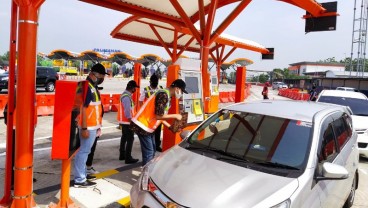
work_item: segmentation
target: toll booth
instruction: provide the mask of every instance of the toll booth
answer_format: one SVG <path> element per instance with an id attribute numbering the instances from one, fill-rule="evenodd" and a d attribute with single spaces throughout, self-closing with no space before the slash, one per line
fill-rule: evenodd
<path id="1" fill-rule="evenodd" d="M 188 92 L 188 94 L 183 94 L 183 97 L 179 101 L 176 99 L 171 99 L 171 106 L 169 110 L 169 114 L 182 114 L 187 113 L 187 125 L 183 130 L 192 130 L 197 127 L 198 124 L 203 121 L 205 116 L 204 112 L 203 89 L 202 79 L 201 72 L 201 60 L 196 60 L 183 58 L 179 58 L 175 63 L 175 64 L 168 67 L 167 76 L 167 86 L 169 87 L 171 83 L 175 80 L 180 78 L 186 82 L 186 89 Z M 182 140 L 179 133 L 174 133 L 164 127 L 163 134 L 163 140 L 162 147 L 164 151 L 179 143 Z"/>
<path id="2" fill-rule="evenodd" d="M 56 82 L 54 113 L 53 130 L 51 156 L 52 160 L 57 159 L 62 160 L 60 201 L 56 204 L 50 203 L 49 208 L 74 207 L 74 202 L 69 198 L 70 175 L 71 167 L 71 161 L 80 146 L 80 142 L 78 134 L 78 121 L 88 88 L 88 84 L 86 80 L 82 81 L 72 81 L 60 80 Z"/>
<path id="3" fill-rule="evenodd" d="M 219 80 L 217 72 L 214 69 L 212 72 L 211 70 L 210 83 L 210 88 L 211 98 L 210 96 L 211 101 L 209 104 L 209 112 L 207 113 L 214 113 L 218 110 L 219 102 Z"/>
<path id="4" fill-rule="evenodd" d="M 54 115 L 52 144 L 52 148 L 51 155 L 52 159 L 56 159 L 65 160 L 70 158 L 75 152 L 79 147 L 79 139 L 77 135 L 77 128 L 78 126 L 77 121 L 80 111 L 86 92 L 88 88 L 87 81 L 67 81 L 61 80 L 56 82 L 55 99 Z"/>
<path id="5" fill-rule="evenodd" d="M 179 72 L 180 76 L 178 77 L 185 81 L 188 94 L 183 94 L 182 100 L 179 103 L 179 109 L 181 113 L 187 113 L 188 115 L 187 123 L 189 124 L 198 123 L 204 120 L 204 113 L 203 91 L 201 73 L 200 66 L 201 68 L 201 61 L 192 59 L 183 58 L 179 58 L 175 63 L 175 65 L 178 65 L 180 69 Z"/>

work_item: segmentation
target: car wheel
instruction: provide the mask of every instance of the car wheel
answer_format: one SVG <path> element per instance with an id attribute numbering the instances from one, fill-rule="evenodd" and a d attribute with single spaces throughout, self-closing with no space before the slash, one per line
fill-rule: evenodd
<path id="1" fill-rule="evenodd" d="M 47 92 L 53 92 L 55 89 L 55 83 L 51 81 L 47 83 L 45 88 Z"/>
<path id="2" fill-rule="evenodd" d="M 352 207 L 354 202 L 356 189 L 356 185 L 357 181 L 356 174 L 355 174 L 351 188 L 349 195 L 343 207 L 344 208 L 348 208 Z"/>

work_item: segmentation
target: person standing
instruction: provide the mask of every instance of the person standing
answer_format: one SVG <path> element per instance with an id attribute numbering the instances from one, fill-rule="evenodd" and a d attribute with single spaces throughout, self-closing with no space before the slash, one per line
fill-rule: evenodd
<path id="1" fill-rule="evenodd" d="M 182 96 L 182 92 L 187 94 L 186 85 L 184 81 L 180 79 L 176 79 L 168 88 L 159 90 L 147 100 L 137 113 L 132 119 L 131 126 L 132 130 L 138 135 L 141 145 L 142 157 L 142 164 L 143 166 L 153 159 L 155 155 L 155 147 L 154 132 L 158 126 L 162 123 L 170 130 L 174 132 L 173 128 L 166 120 L 175 119 L 179 121 L 183 118 L 181 114 L 167 114 L 170 107 L 170 99 L 174 97 L 179 100 Z"/>
<path id="2" fill-rule="evenodd" d="M 139 101 L 140 106 L 143 106 L 143 103 L 148 100 L 151 95 L 152 95 L 160 89 L 164 89 L 163 88 L 162 86 L 158 86 L 159 82 L 159 79 L 157 75 L 155 74 L 153 74 L 150 78 L 150 85 L 144 88 L 143 91 L 140 96 Z M 161 143 L 161 133 L 162 125 L 159 125 L 156 129 L 154 133 L 155 142 L 156 148 L 155 148 L 157 152 L 162 152 Z"/>
<path id="3" fill-rule="evenodd" d="M 317 97 L 317 93 L 315 84 L 313 84 L 312 89 L 311 91 L 310 89 L 309 96 L 310 94 L 309 100 L 312 101 L 316 101 Z"/>
<path id="4" fill-rule="evenodd" d="M 264 101 L 265 99 L 269 99 L 268 96 L 268 87 L 270 86 L 269 82 L 266 82 L 264 85 L 262 92 L 263 97 Z"/>
<path id="5" fill-rule="evenodd" d="M 89 178 L 93 178 L 95 177 L 90 175 L 96 174 L 99 172 L 95 170 L 92 165 L 93 163 L 94 155 L 96 148 L 98 139 L 99 139 L 101 135 L 101 131 L 100 127 L 97 131 L 96 139 L 95 140 L 92 147 L 90 152 L 88 155 L 86 163 L 87 173 L 87 177 Z M 99 96 L 100 96 L 100 92 L 98 86 L 99 85 L 103 83 L 104 79 L 99 79 L 99 81 L 100 82 L 96 83 L 95 87 Z M 102 112 L 102 116 L 101 116 L 103 119 L 104 112 L 102 103 L 101 102 Z"/>
<path id="6" fill-rule="evenodd" d="M 132 93 L 136 92 L 136 88 L 140 88 L 134 80 L 132 80 L 127 83 L 126 90 L 120 95 L 120 103 L 117 115 L 117 119 L 122 130 L 122 134 L 120 142 L 120 147 L 119 152 L 120 150 L 119 160 L 125 160 L 125 164 L 131 164 L 135 163 L 139 161 L 138 159 L 134 159 L 131 154 L 134 138 L 134 132 L 130 128 L 131 119 L 135 114 L 135 110 L 134 103 L 132 99 Z"/>
<path id="7" fill-rule="evenodd" d="M 99 63 L 93 65 L 90 72 L 87 78 L 88 84 L 88 88 L 79 118 L 78 127 L 78 131 L 80 142 L 80 147 L 78 152 L 76 153 L 74 161 L 74 187 L 89 187 L 94 186 L 97 184 L 89 180 L 95 179 L 95 176 L 87 175 L 86 170 L 86 164 L 87 158 L 96 139 L 97 135 L 100 130 L 102 122 L 102 117 L 103 109 L 101 103 L 100 96 L 97 87 L 98 83 L 102 83 L 104 78 L 107 73 L 103 65 Z"/>

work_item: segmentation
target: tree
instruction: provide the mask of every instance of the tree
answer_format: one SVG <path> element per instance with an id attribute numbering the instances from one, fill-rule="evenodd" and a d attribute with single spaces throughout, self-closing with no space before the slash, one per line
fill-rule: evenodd
<path id="1" fill-rule="evenodd" d="M 8 50 L 7 52 L 2 55 L 2 57 L 0 54 L 0 59 L 2 59 L 4 61 L 9 61 L 10 52 Z"/>
<path id="2" fill-rule="evenodd" d="M 269 75 L 267 74 L 262 74 L 260 75 L 259 76 L 259 81 L 260 83 L 264 83 L 268 81 L 269 79 Z"/>

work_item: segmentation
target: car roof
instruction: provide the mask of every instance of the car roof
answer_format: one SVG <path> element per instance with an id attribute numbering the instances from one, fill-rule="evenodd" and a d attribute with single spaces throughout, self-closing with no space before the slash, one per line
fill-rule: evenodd
<path id="1" fill-rule="evenodd" d="M 315 115 L 323 111 L 327 113 L 339 110 L 343 112 L 346 107 L 332 104 L 325 103 L 321 103 L 302 101 L 280 100 L 268 100 L 266 101 L 257 101 L 245 103 L 240 103 L 229 106 L 224 108 L 225 109 L 258 114 L 271 116 L 290 119 L 295 120 L 299 120 L 303 121 L 312 122 Z"/>
<path id="2" fill-rule="evenodd" d="M 357 88 L 347 87 L 338 87 L 336 88 L 343 89 L 355 89 Z"/>
<path id="3" fill-rule="evenodd" d="M 330 90 L 323 90 L 319 95 L 319 97 L 324 96 L 342 97 L 352 98 L 361 99 L 368 99 L 367 96 L 362 93 L 358 92 L 348 91 Z"/>

